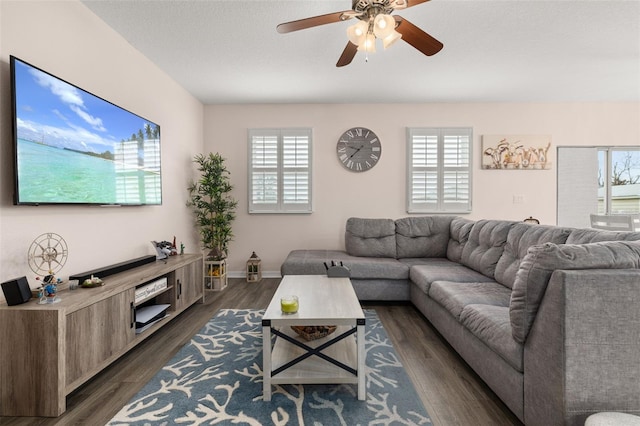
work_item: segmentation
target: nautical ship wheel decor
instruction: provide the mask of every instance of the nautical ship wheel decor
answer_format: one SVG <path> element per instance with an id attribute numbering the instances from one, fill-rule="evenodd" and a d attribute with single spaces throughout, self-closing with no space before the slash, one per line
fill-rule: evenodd
<path id="1" fill-rule="evenodd" d="M 68 252 L 67 244 L 63 237 L 54 233 L 46 233 L 37 237 L 32 243 L 28 252 L 28 260 L 31 270 L 38 275 L 52 275 L 61 270 L 67 260 Z"/>
<path id="2" fill-rule="evenodd" d="M 68 255 L 68 247 L 64 238 L 57 234 L 53 233 L 45 233 L 35 238 L 28 251 L 28 264 L 32 271 L 38 275 L 44 276 L 43 283 L 44 291 L 40 303 L 54 303 L 60 300 L 56 295 L 57 290 L 56 285 L 55 273 L 59 272 L 66 262 Z"/>

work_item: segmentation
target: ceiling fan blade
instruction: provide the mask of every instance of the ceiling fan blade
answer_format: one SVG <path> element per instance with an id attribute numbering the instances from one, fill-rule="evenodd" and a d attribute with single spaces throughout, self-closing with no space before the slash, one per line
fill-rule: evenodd
<path id="1" fill-rule="evenodd" d="M 344 50 L 339 59 L 335 67 L 340 67 L 345 66 L 351 63 L 357 52 L 358 46 L 350 41 L 348 41 L 347 45 Z"/>
<path id="2" fill-rule="evenodd" d="M 390 5 L 395 10 L 403 9 L 427 2 L 428 0 L 393 0 Z"/>
<path id="3" fill-rule="evenodd" d="M 279 33 L 287 33 L 313 27 L 347 20 L 352 18 L 354 15 L 352 10 L 348 10 L 346 11 L 338 12 L 312 17 L 303 19 L 280 24 L 276 27 Z"/>
<path id="4" fill-rule="evenodd" d="M 393 17 L 396 21 L 396 30 L 402 35 L 402 39 L 426 55 L 429 56 L 436 54 L 443 48 L 443 44 L 439 41 L 405 19 L 397 15 Z"/>

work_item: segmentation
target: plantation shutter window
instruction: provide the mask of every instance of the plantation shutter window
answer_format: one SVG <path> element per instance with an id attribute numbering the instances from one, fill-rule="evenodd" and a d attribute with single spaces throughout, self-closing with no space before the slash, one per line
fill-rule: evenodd
<path id="1" fill-rule="evenodd" d="M 311 129 L 250 129 L 249 134 L 249 213 L 311 213 Z"/>
<path id="2" fill-rule="evenodd" d="M 467 213 L 471 211 L 471 152 L 472 130 L 468 128 L 409 128 L 407 138 L 408 171 L 407 182 L 407 212 L 412 213 Z"/>
<path id="3" fill-rule="evenodd" d="M 295 204 L 304 205 L 309 204 L 309 146 L 310 138 L 306 135 L 301 136 L 294 134 L 289 135 L 285 133 L 283 136 L 283 202 L 285 205 L 290 204 Z"/>
<path id="4" fill-rule="evenodd" d="M 267 205 L 273 205 L 277 204 L 277 193 L 278 179 L 277 172 L 278 168 L 277 157 L 277 135 L 258 135 L 253 137 L 251 150 L 252 168 L 251 182 L 252 186 L 251 196 L 253 203 Z"/>

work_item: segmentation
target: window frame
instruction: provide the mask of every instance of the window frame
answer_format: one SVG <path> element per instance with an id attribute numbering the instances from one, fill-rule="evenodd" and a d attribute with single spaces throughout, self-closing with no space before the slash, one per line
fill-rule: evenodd
<path id="1" fill-rule="evenodd" d="M 247 181 L 248 193 L 248 214 L 309 214 L 313 212 L 312 193 L 312 128 L 257 128 L 248 130 L 248 150 L 247 154 L 248 166 L 248 177 Z M 254 198 L 254 173 L 261 168 L 254 166 L 253 157 L 253 146 L 255 137 L 276 137 L 276 167 L 271 169 L 276 172 L 276 201 L 272 203 L 258 203 Z M 286 203 L 285 198 L 284 182 L 286 174 L 294 172 L 307 173 L 307 201 L 300 203 Z M 284 150 L 285 141 L 286 137 L 298 137 L 307 138 L 307 147 L 306 166 L 285 167 Z"/>
<path id="2" fill-rule="evenodd" d="M 609 215 L 634 213 L 636 212 L 617 211 L 619 210 L 613 211 L 614 196 L 613 191 L 614 186 L 612 182 L 613 174 L 613 154 L 616 152 L 640 152 L 640 148 L 633 146 L 596 146 L 595 148 L 597 152 L 598 160 L 598 167 L 600 171 L 600 155 L 604 155 L 603 170 L 603 185 L 602 209 L 600 209 L 600 196 L 597 197 L 598 203 L 598 210 L 594 213 Z M 600 188 L 599 183 L 597 188 Z"/>
<path id="3" fill-rule="evenodd" d="M 407 165 L 406 188 L 406 208 L 408 213 L 428 213 L 467 214 L 471 213 L 473 193 L 472 189 L 473 177 L 473 127 L 407 127 Z M 466 201 L 458 202 L 445 202 L 445 186 L 444 177 L 447 172 L 463 172 L 468 174 L 467 182 L 468 190 L 468 196 Z M 413 180 L 414 174 L 419 171 L 425 172 L 431 171 L 436 173 L 436 198 L 434 202 L 415 202 Z M 414 166 L 414 140 L 415 136 L 437 138 L 437 145 L 436 166 Z M 468 141 L 467 148 L 467 164 L 463 166 L 445 166 L 445 154 L 444 145 L 446 136 L 466 137 Z M 427 154 L 425 149 L 425 159 Z"/>

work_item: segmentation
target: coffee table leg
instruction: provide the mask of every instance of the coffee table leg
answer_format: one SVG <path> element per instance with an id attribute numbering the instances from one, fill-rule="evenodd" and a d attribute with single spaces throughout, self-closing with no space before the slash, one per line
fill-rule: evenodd
<path id="1" fill-rule="evenodd" d="M 272 350 L 271 345 L 271 326 L 270 321 L 263 321 L 262 329 L 263 333 L 263 396 L 264 401 L 271 401 L 271 373 L 272 369 L 271 360 L 271 354 Z"/>
<path id="2" fill-rule="evenodd" d="M 358 400 L 366 400 L 365 363 L 365 359 L 366 355 L 365 350 L 365 319 L 357 319 L 357 361 L 358 391 Z"/>

